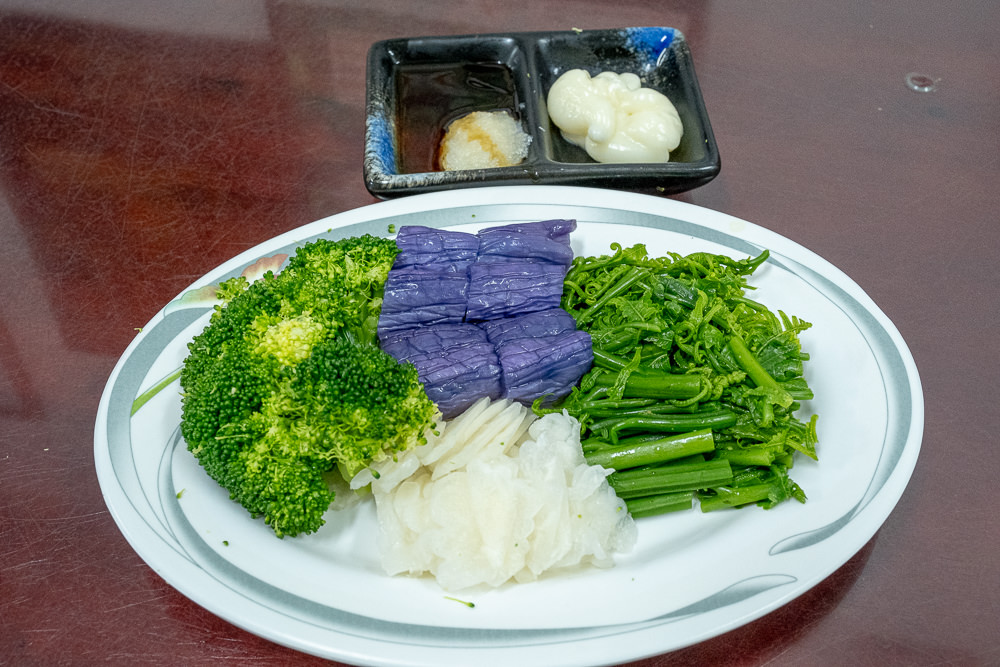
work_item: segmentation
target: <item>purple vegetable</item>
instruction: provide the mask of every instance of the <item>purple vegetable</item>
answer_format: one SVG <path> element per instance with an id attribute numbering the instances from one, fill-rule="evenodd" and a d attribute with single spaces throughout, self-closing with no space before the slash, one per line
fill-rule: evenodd
<path id="1" fill-rule="evenodd" d="M 501 394 L 501 371 L 494 346 L 487 339 L 485 332 L 475 325 L 461 324 L 445 324 L 389 333 L 381 342 L 382 349 L 400 361 L 413 363 L 429 398 L 437 404 L 444 418 L 451 418 L 462 412 L 484 395 L 496 400 Z"/>
<path id="2" fill-rule="evenodd" d="M 572 330 L 560 334 L 538 338 L 532 337 L 514 338 L 496 345 L 496 352 L 503 372 L 504 398 L 530 403 L 538 397 L 548 395 L 550 402 L 569 394 L 572 388 L 591 367 L 593 358 L 591 338 L 585 331 Z"/>
<path id="3" fill-rule="evenodd" d="M 510 339 L 524 337 L 539 337 L 555 335 L 576 329 L 576 323 L 574 318 L 562 308 L 553 308 L 545 310 L 507 318 L 482 322 L 478 325 L 485 331 L 490 342 L 497 344 Z"/>
<path id="4" fill-rule="evenodd" d="M 474 325 L 464 324 L 442 324 L 434 326 L 413 328 L 386 333 L 380 341 L 380 348 L 401 361 L 419 354 L 433 353 L 445 349 L 471 343 L 489 342 L 487 335 Z"/>
<path id="5" fill-rule="evenodd" d="M 468 278 L 465 272 L 457 272 L 428 267 L 408 267 L 400 269 L 393 268 L 389 273 L 386 281 L 378 328 L 378 334 L 380 339 L 388 332 L 419 326 L 447 323 L 461 323 L 465 316 L 467 298 Z"/>
<path id="6" fill-rule="evenodd" d="M 400 250 L 386 283 L 378 332 L 381 348 L 398 360 L 413 363 L 429 397 L 436 402 L 445 418 L 455 417 L 481 397 L 506 398 L 528 403 L 543 395 L 551 400 L 567 395 L 593 362 L 590 334 L 576 330 L 576 320 L 560 307 L 564 278 L 573 257 L 569 234 L 576 229 L 576 220 L 551 220 L 483 229 L 476 235 L 417 226 L 404 226 L 395 240 Z"/>
<path id="7" fill-rule="evenodd" d="M 479 240 L 476 235 L 470 233 L 442 230 L 423 226 L 414 225 L 401 227 L 395 240 L 399 251 L 393 266 L 394 269 L 416 266 L 441 266 L 453 271 L 462 272 L 476 259 L 479 245 Z"/>
<path id="8" fill-rule="evenodd" d="M 563 282 L 567 268 L 560 265 L 527 261 L 509 261 L 501 263 L 475 263 L 470 266 L 467 299 L 466 320 L 474 322 L 490 320 L 554 308 L 559 306 L 563 289 Z"/>
<path id="9" fill-rule="evenodd" d="M 479 240 L 477 261 L 483 263 L 504 262 L 510 260 L 532 260 L 569 266 L 573 258 L 573 252 L 570 246 L 570 233 L 576 229 L 576 220 L 549 220 L 547 221 L 512 224 L 480 230 L 477 235 Z"/>

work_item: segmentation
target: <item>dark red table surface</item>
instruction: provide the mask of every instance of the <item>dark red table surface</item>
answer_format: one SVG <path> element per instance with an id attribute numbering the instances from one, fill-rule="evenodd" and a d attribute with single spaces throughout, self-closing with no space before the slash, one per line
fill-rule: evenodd
<path id="1" fill-rule="evenodd" d="M 640 665 L 1000 665 L 1000 538 L 998 430 L 1000 194 L 1000 4 L 992 2 L 659 2 L 578 0 L 556 3 L 301 0 L 81 2 L 0 0 L 0 620 L 0 664 L 316 664 L 320 661 L 246 633 L 189 601 L 154 573 L 126 543 L 104 504 L 93 461 L 93 429 L 99 399 L 110 372 L 136 331 L 188 284 L 226 259 L 270 237 L 321 217 L 374 202 L 361 180 L 366 50 L 376 40 L 401 36 L 656 25 L 679 27 L 689 43 L 724 161 L 719 178 L 677 199 L 749 219 L 817 252 L 857 281 L 898 327 L 916 359 L 925 391 L 926 423 L 920 458 L 905 494 L 874 539 L 832 576 L 792 603 L 750 624 L 705 643 L 643 661 Z M 920 93 L 905 83 L 910 72 L 928 77 L 936 90 Z"/>

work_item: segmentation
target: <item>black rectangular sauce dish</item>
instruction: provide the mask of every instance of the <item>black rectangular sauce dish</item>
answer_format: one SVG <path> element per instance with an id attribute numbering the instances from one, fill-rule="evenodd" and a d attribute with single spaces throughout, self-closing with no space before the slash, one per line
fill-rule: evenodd
<path id="1" fill-rule="evenodd" d="M 541 184 L 601 187 L 671 195 L 703 185 L 717 176 L 722 165 L 687 43 L 680 31 L 667 27 L 641 27 L 606 30 L 579 30 L 406 38 L 375 42 L 368 52 L 364 173 L 366 187 L 375 197 L 386 198 L 462 187 Z M 674 105 L 685 128 L 679 145 L 667 163 L 597 163 L 581 148 L 566 141 L 549 118 L 546 103 L 548 91 L 557 78 L 570 69 L 584 69 L 593 76 L 603 71 L 637 74 L 643 86 L 664 93 Z M 446 171 L 437 168 L 437 151 L 448 123 L 467 112 L 505 110 L 511 113 L 531 139 L 527 157 L 518 166 Z"/>

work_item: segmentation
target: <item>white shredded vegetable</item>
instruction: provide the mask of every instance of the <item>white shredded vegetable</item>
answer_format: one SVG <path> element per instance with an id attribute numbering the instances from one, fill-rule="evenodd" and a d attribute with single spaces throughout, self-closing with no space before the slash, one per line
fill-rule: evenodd
<path id="1" fill-rule="evenodd" d="M 379 526 L 379 546 L 383 569 L 389 574 L 433 575 L 445 590 L 455 591 L 481 585 L 496 587 L 509 581 L 522 582 L 533 581 L 546 572 L 583 565 L 613 566 L 613 554 L 630 551 L 637 537 L 633 520 L 605 479 L 610 471 L 586 464 L 579 441 L 579 422 L 565 413 L 555 413 L 536 419 L 529 409 L 513 401 L 481 399 L 463 414 L 439 426 L 439 434 L 430 438 L 427 444 L 402 453 L 395 461 L 383 461 L 351 482 L 355 489 L 370 483 L 376 504 Z"/>

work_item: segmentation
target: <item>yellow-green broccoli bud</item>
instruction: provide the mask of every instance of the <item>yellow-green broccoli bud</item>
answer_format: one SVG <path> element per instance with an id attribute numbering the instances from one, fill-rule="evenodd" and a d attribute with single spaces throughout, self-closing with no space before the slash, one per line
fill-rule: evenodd
<path id="1" fill-rule="evenodd" d="M 268 354 L 274 356 L 281 365 L 291 366 L 296 364 L 308 357 L 314 345 L 324 336 L 325 328 L 322 324 L 313 320 L 307 312 L 296 317 L 279 321 L 267 327 L 263 333 L 257 349 L 262 354 Z"/>

